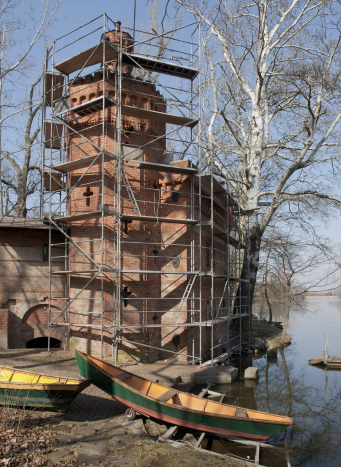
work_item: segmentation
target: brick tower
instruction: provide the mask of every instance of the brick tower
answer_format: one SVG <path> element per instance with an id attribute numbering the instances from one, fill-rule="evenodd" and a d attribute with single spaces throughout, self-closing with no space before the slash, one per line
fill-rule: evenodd
<path id="1" fill-rule="evenodd" d="M 48 83 L 46 93 L 58 124 L 63 126 L 63 142 L 45 141 L 45 147 L 62 148 L 66 156 L 65 162 L 54 165 L 53 171 L 65 173 L 66 199 L 65 216 L 50 215 L 50 224 L 56 226 L 63 225 L 66 239 L 65 270 L 50 273 L 65 275 L 65 305 L 62 312 L 68 333 L 68 345 L 91 354 L 107 357 L 114 351 L 116 357 L 122 360 L 129 358 L 152 361 L 172 357 L 200 361 L 203 350 L 213 353 L 229 334 L 230 311 L 235 304 L 241 261 L 241 237 L 235 228 L 235 217 L 240 208 L 212 173 L 201 167 L 199 149 L 189 150 L 195 140 L 192 129 L 199 123 L 193 112 L 193 85 L 181 88 L 189 97 L 184 106 L 180 101 L 174 87 L 160 84 L 157 73 L 166 79 L 194 80 L 199 71 L 194 68 L 135 53 L 135 44 L 131 35 L 122 31 L 118 21 L 114 29 L 102 34 L 100 43 L 54 66 L 59 73 L 46 78 L 64 90 L 55 98 L 50 98 Z M 100 67 L 80 77 L 82 70 L 94 65 Z M 174 161 L 169 152 L 178 154 L 178 160 Z M 54 135 L 56 130 L 51 122 L 50 135 Z M 195 164 L 184 158 L 188 153 Z M 168 142 L 173 150 L 168 151 Z"/>

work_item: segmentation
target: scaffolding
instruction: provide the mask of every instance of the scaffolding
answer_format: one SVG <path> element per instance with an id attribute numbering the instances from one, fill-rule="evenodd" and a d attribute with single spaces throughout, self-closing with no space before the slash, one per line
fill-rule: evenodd
<path id="1" fill-rule="evenodd" d="M 248 216 L 241 206 L 239 193 L 230 191 L 228 180 L 221 181 L 216 175 L 212 158 L 203 155 L 201 144 L 202 120 L 200 70 L 200 24 L 192 23 L 160 35 L 122 26 L 104 14 L 54 41 L 52 47 L 47 50 L 44 74 L 44 101 L 42 117 L 42 160 L 41 217 L 50 225 L 49 260 L 49 342 L 55 326 L 62 326 L 65 330 L 64 348 L 69 348 L 74 338 L 89 353 L 96 352 L 103 357 L 111 356 L 117 363 L 120 349 L 133 354 L 142 349 L 146 358 L 153 359 L 180 357 L 198 364 L 224 351 L 230 356 L 233 350 L 241 350 L 242 320 L 249 319 L 249 278 L 246 270 L 248 249 Z M 64 297 L 52 296 L 55 276 L 64 277 Z M 51 229 L 56 229 L 64 235 L 64 243 L 52 244 Z M 65 269 L 56 268 L 62 258 Z"/>

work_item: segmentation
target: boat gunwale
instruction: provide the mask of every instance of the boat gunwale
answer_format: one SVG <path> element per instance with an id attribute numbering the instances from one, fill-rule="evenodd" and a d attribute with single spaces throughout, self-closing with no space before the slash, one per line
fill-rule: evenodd
<path id="1" fill-rule="evenodd" d="M 268 414 L 267 412 L 255 411 L 254 410 L 212 401 L 219 405 L 242 409 L 248 411 L 258 412 L 265 415 L 271 415 L 285 418 L 289 421 L 274 421 L 250 418 L 251 417 L 240 417 L 218 414 L 220 413 L 209 412 L 197 410 L 175 404 L 170 404 L 160 401 L 145 394 L 137 390 L 123 381 L 120 380 L 111 375 L 90 359 L 87 354 L 76 350 L 79 355 L 106 375 L 113 379 L 118 384 L 125 387 L 134 393 L 142 396 L 145 398 L 171 408 L 175 408 L 179 410 L 196 414 L 202 414 L 215 417 L 222 419 L 236 420 L 246 422 L 266 423 L 273 425 L 280 425 L 291 426 L 293 422 L 293 418 L 275 414 Z M 122 369 L 122 371 L 144 380 L 145 381 L 153 383 L 163 387 L 168 390 L 171 388 L 165 386 L 160 383 L 156 383 L 152 381 Z M 179 393 L 186 394 L 185 395 L 200 399 L 198 396 L 180 391 L 176 391 Z M 110 364 L 108 364 L 114 368 L 121 369 Z M 112 393 L 105 391 L 113 397 Z"/>
<path id="2" fill-rule="evenodd" d="M 67 391 L 75 391 L 82 390 L 89 386 L 92 382 L 91 378 L 90 380 L 86 380 L 77 384 L 55 383 L 32 383 L 0 382 L 0 389 L 27 390 L 44 390 Z"/>
<path id="3" fill-rule="evenodd" d="M 4 366 L 0 365 L 0 371 L 3 370 L 17 371 L 21 373 L 26 374 L 46 377 L 59 379 L 61 378 L 67 380 L 63 382 L 57 381 L 53 383 L 25 382 L 0 381 L 0 389 L 5 389 L 12 385 L 15 386 L 10 389 L 29 389 L 22 386 L 30 386 L 30 389 L 46 389 L 47 386 L 53 386 L 50 388 L 56 390 L 58 386 L 62 386 L 62 390 L 76 390 L 76 388 L 81 388 L 83 389 L 87 387 L 92 383 L 92 379 L 79 379 L 61 376 L 53 376 L 40 373 L 36 372 L 32 372 L 11 367 Z M 72 381 L 72 383 L 68 383 L 68 381 Z"/>

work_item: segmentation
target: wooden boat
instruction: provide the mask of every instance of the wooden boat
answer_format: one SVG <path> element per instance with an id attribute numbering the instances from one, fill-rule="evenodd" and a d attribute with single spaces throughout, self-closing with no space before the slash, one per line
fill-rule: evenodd
<path id="1" fill-rule="evenodd" d="M 69 406 L 76 396 L 91 384 L 91 380 L 78 379 L 50 376 L 26 371 L 3 366 L 0 366 L 0 405 L 19 407 L 34 407 L 52 411 L 65 411 Z"/>
<path id="2" fill-rule="evenodd" d="M 285 416 L 271 414 L 237 407 L 201 398 L 197 396 L 172 389 L 159 383 L 155 383 L 109 364 L 99 359 L 80 352 L 76 351 L 77 364 L 81 375 L 86 378 L 91 378 L 95 385 L 109 394 L 114 398 L 137 412 L 146 416 L 151 417 L 176 425 L 191 429 L 210 433 L 247 438 L 257 440 L 266 440 L 292 424 L 292 419 Z"/>

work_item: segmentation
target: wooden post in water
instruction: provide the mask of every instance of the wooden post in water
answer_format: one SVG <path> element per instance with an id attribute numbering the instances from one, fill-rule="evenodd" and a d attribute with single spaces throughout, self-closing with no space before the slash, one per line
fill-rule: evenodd
<path id="1" fill-rule="evenodd" d="M 327 365 L 328 357 L 328 353 L 327 349 L 328 345 L 328 335 L 329 334 L 325 333 L 325 344 L 324 357 L 325 365 Z"/>

